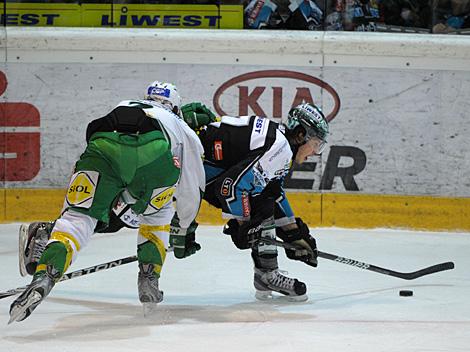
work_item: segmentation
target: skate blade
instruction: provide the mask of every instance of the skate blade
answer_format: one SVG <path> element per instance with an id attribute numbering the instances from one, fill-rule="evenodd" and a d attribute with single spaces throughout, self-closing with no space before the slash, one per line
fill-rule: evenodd
<path id="1" fill-rule="evenodd" d="M 28 236 L 28 225 L 22 224 L 21 223 L 19 230 L 19 243 L 18 241 L 19 249 L 18 257 L 19 261 L 19 271 L 21 276 L 24 277 L 28 275 L 26 268 L 24 262 L 25 264 L 24 252 Z"/>
<path id="2" fill-rule="evenodd" d="M 40 293 L 36 291 L 33 291 L 32 295 L 24 302 L 24 304 L 13 307 L 10 313 L 10 318 L 8 322 L 8 324 L 10 324 L 15 321 L 19 322 L 20 321 L 24 319 L 26 314 L 27 309 L 31 307 L 33 305 L 41 301 L 42 297 Z"/>
<path id="3" fill-rule="evenodd" d="M 273 299 L 272 291 L 266 291 L 256 290 L 255 294 L 255 298 L 258 300 L 263 301 L 269 301 Z"/>
<path id="4" fill-rule="evenodd" d="M 257 300 L 264 301 L 277 301 L 298 302 L 304 302 L 308 300 L 308 296 L 306 294 L 298 296 L 278 295 L 273 295 L 273 291 L 264 291 L 256 290 L 255 297 Z"/>
<path id="5" fill-rule="evenodd" d="M 304 295 L 296 296 L 284 296 L 286 300 L 288 300 L 290 302 L 304 302 L 308 300 L 308 297 L 305 293 Z"/>
<path id="6" fill-rule="evenodd" d="M 155 313 L 157 309 L 157 303 L 155 302 L 144 302 L 143 305 L 143 311 L 144 317 L 149 317 L 155 315 Z"/>

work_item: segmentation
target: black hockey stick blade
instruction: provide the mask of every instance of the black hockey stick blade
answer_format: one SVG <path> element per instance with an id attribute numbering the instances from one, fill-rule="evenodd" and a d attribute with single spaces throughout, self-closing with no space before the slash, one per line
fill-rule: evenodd
<path id="1" fill-rule="evenodd" d="M 137 256 L 133 255 L 135 256 L 130 256 L 105 263 L 96 265 L 64 274 L 60 281 L 65 281 L 73 278 L 82 276 L 86 275 L 100 271 L 105 270 L 119 266 L 137 261 Z M 11 289 L 0 293 L 0 299 L 19 294 L 23 292 L 28 286 L 23 286 L 17 288 Z"/>
<path id="2" fill-rule="evenodd" d="M 413 272 L 399 272 L 355 260 L 324 252 L 318 251 L 318 257 L 334 261 L 340 263 L 356 267 L 360 269 L 371 271 L 382 274 L 399 278 L 406 280 L 412 280 L 427 275 L 443 271 L 454 269 L 454 262 L 446 262 L 427 267 Z M 263 238 L 258 240 L 259 241 L 289 249 L 301 249 L 303 248 L 293 244 L 271 239 Z"/>

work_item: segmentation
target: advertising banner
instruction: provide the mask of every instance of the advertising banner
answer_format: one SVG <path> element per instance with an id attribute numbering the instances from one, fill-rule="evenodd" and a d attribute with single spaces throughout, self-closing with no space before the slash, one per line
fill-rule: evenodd
<path id="1" fill-rule="evenodd" d="M 178 5 L 168 4 L 164 5 L 148 4 L 89 4 L 41 3 L 17 3 L 7 2 L 6 7 L 2 8 L 0 25 L 13 26 L 78 27 L 123 27 L 146 28 L 188 28 L 243 29 L 243 6 L 239 5 Z"/>
<path id="2" fill-rule="evenodd" d="M 291 107 L 304 101 L 313 102 L 322 108 L 330 123 L 331 133 L 327 148 L 322 156 L 313 157 L 292 173 L 286 182 L 286 186 L 294 190 L 336 193 L 470 197 L 470 183 L 467 176 L 470 172 L 470 146 L 467 142 L 470 131 L 469 110 L 470 72 L 436 71 L 420 70 L 301 67 L 252 66 L 246 65 L 135 64 L 9 64 L 1 69 L 3 93 L 2 122 L 4 130 L 3 141 L 7 146 L 2 152 L 5 171 L 1 175 L 9 188 L 62 188 L 66 186 L 75 162 L 85 147 L 85 132 L 87 123 L 106 114 L 122 100 L 143 97 L 147 85 L 154 80 L 168 81 L 176 84 L 185 102 L 202 101 L 220 115 L 265 115 L 279 122 L 285 117 Z M 16 143 L 16 137 L 29 138 L 26 142 Z M 11 158 L 15 155 L 19 156 L 15 164 Z M 12 104 L 23 109 L 11 109 Z"/>

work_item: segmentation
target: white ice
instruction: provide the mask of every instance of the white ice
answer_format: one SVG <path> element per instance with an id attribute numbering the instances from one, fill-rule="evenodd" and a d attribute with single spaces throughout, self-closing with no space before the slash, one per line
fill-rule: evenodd
<path id="1" fill-rule="evenodd" d="M 455 261 L 456 269 L 408 281 L 321 259 L 317 270 L 302 263 L 286 260 L 284 252 L 280 250 L 280 267 L 308 284 L 309 301 L 302 303 L 288 303 L 281 299 L 265 302 L 255 301 L 252 280 L 252 265 L 249 252 L 237 250 L 226 235 L 220 234 L 220 227 L 200 226 L 197 237 L 203 249 L 191 258 L 177 260 L 169 252 L 160 283 L 166 296 L 153 316 L 144 319 L 136 291 L 137 264 L 133 263 L 60 283 L 28 319 L 8 326 L 10 298 L 0 299 L 0 352 L 32 351 L 37 352 L 91 352 L 150 351 L 154 352 L 189 351 L 286 352 L 335 351 L 362 352 L 395 351 L 399 352 L 470 351 L 470 234 L 412 232 L 408 231 L 374 230 L 313 229 L 320 250 L 359 260 L 398 271 L 412 271 L 441 262 Z M 135 233 L 129 230 L 113 235 L 97 235 L 81 253 L 70 270 L 77 269 L 135 254 Z M 25 285 L 30 278 L 20 278 L 17 267 L 17 224 L 0 225 L 0 291 Z M 398 293 L 403 289 L 414 290 L 414 297 L 400 297 Z"/>

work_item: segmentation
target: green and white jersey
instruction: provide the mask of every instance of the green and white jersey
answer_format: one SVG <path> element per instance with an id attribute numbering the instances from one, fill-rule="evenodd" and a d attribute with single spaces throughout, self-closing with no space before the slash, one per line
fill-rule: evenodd
<path id="1" fill-rule="evenodd" d="M 203 166 L 203 162 L 204 150 L 196 133 L 178 116 L 156 101 L 142 100 L 127 100 L 119 103 L 118 106 L 137 107 L 142 109 L 148 117 L 156 120 L 160 126 L 171 147 L 171 151 L 175 166 L 181 169 L 180 178 L 176 186 L 176 190 L 174 194 L 176 200 L 176 209 L 180 222 L 181 227 L 187 228 L 197 215 L 205 188 L 205 174 Z"/>

